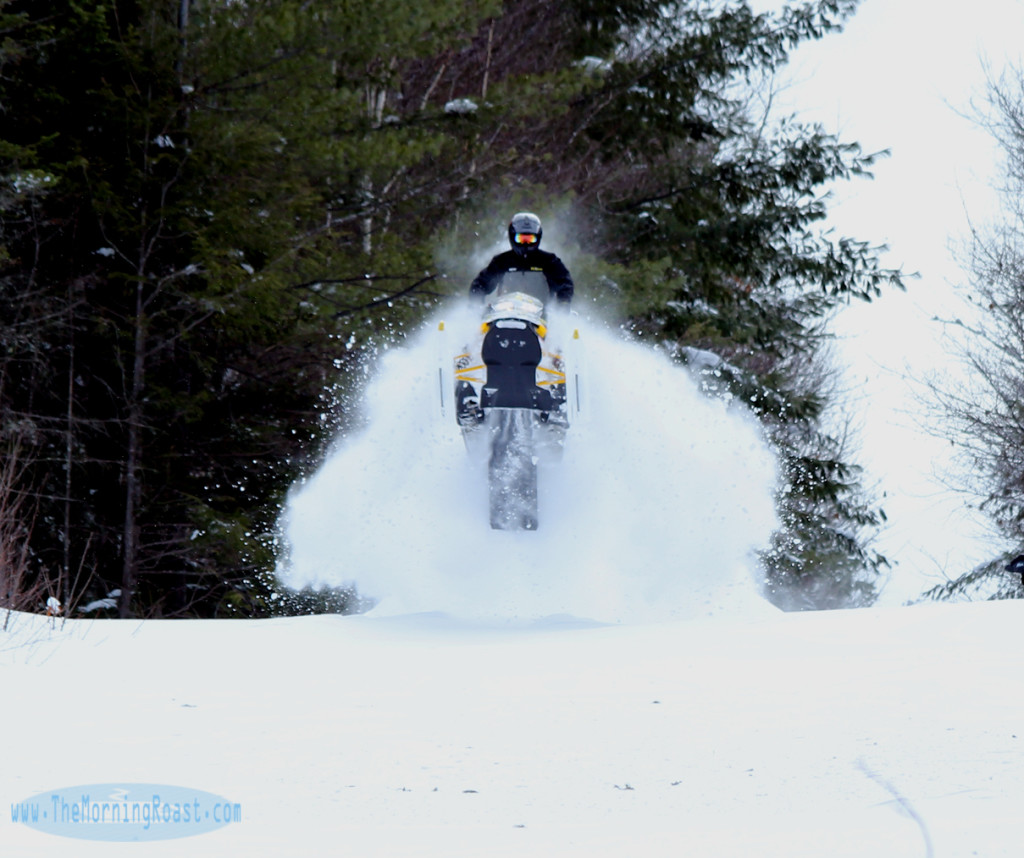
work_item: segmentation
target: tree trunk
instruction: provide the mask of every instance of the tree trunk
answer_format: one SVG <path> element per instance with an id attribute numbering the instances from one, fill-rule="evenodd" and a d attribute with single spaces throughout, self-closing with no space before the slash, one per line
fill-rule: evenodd
<path id="1" fill-rule="evenodd" d="M 123 533 L 123 565 L 121 594 L 119 602 L 119 614 L 123 619 L 132 616 L 132 606 L 138 578 L 139 528 L 137 519 L 141 496 L 141 482 L 140 465 L 141 459 L 142 399 L 145 371 L 145 348 L 146 338 L 143 293 L 143 282 L 138 282 L 136 289 L 136 305 L 134 357 L 127 417 L 127 454 L 125 472 L 125 513 Z"/>

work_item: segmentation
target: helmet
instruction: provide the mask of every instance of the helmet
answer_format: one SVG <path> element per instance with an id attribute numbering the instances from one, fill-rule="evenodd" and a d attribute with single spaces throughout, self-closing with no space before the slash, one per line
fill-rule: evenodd
<path id="1" fill-rule="evenodd" d="M 542 229 L 540 220 L 535 214 L 527 212 L 521 212 L 514 215 L 508 227 L 509 240 L 513 250 L 522 255 L 531 250 L 539 247 L 542 235 Z"/>

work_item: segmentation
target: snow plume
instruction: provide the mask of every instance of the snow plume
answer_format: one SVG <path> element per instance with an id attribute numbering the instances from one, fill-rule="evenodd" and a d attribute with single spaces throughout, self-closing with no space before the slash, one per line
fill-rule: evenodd
<path id="1" fill-rule="evenodd" d="M 366 394 L 367 422 L 356 436 L 342 438 L 319 471 L 292 492 L 281 527 L 289 553 L 278 574 L 289 586 L 340 586 L 355 583 L 361 595 L 378 600 L 379 613 L 439 612 L 472 619 L 527 620 L 562 614 L 606 622 L 654 620 L 771 610 L 758 595 L 756 550 L 765 547 L 776 524 L 773 501 L 777 465 L 752 415 L 702 395 L 688 374 L 651 348 L 628 342 L 598 324 L 583 324 L 585 409 L 568 431 L 562 461 L 539 466 L 539 530 L 531 532 L 500 532 L 489 529 L 486 464 L 470 460 L 452 414 L 440 416 L 437 367 L 448 346 L 439 342 L 436 319 L 421 335 L 385 354 Z M 479 323 L 465 307 L 446 311 L 447 329 L 471 330 Z"/>

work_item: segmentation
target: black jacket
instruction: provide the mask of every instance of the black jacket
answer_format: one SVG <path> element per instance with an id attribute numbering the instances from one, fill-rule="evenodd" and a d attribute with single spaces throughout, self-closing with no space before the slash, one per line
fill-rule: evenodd
<path id="1" fill-rule="evenodd" d="M 490 262 L 474 279 L 469 290 L 471 296 L 483 296 L 492 292 L 496 289 L 505 273 L 512 271 L 542 271 L 546 277 L 550 292 L 559 302 L 570 303 L 574 292 L 574 284 L 568 269 L 555 254 L 537 249 L 522 255 L 511 249 L 495 256 Z"/>

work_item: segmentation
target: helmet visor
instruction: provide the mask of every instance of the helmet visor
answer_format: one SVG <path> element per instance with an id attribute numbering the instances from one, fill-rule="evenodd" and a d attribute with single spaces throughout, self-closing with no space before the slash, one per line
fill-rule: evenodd
<path id="1" fill-rule="evenodd" d="M 538 244 L 539 239 L 536 234 L 523 232 L 524 233 L 516 233 L 514 238 L 515 244 L 523 246 L 530 246 Z"/>

